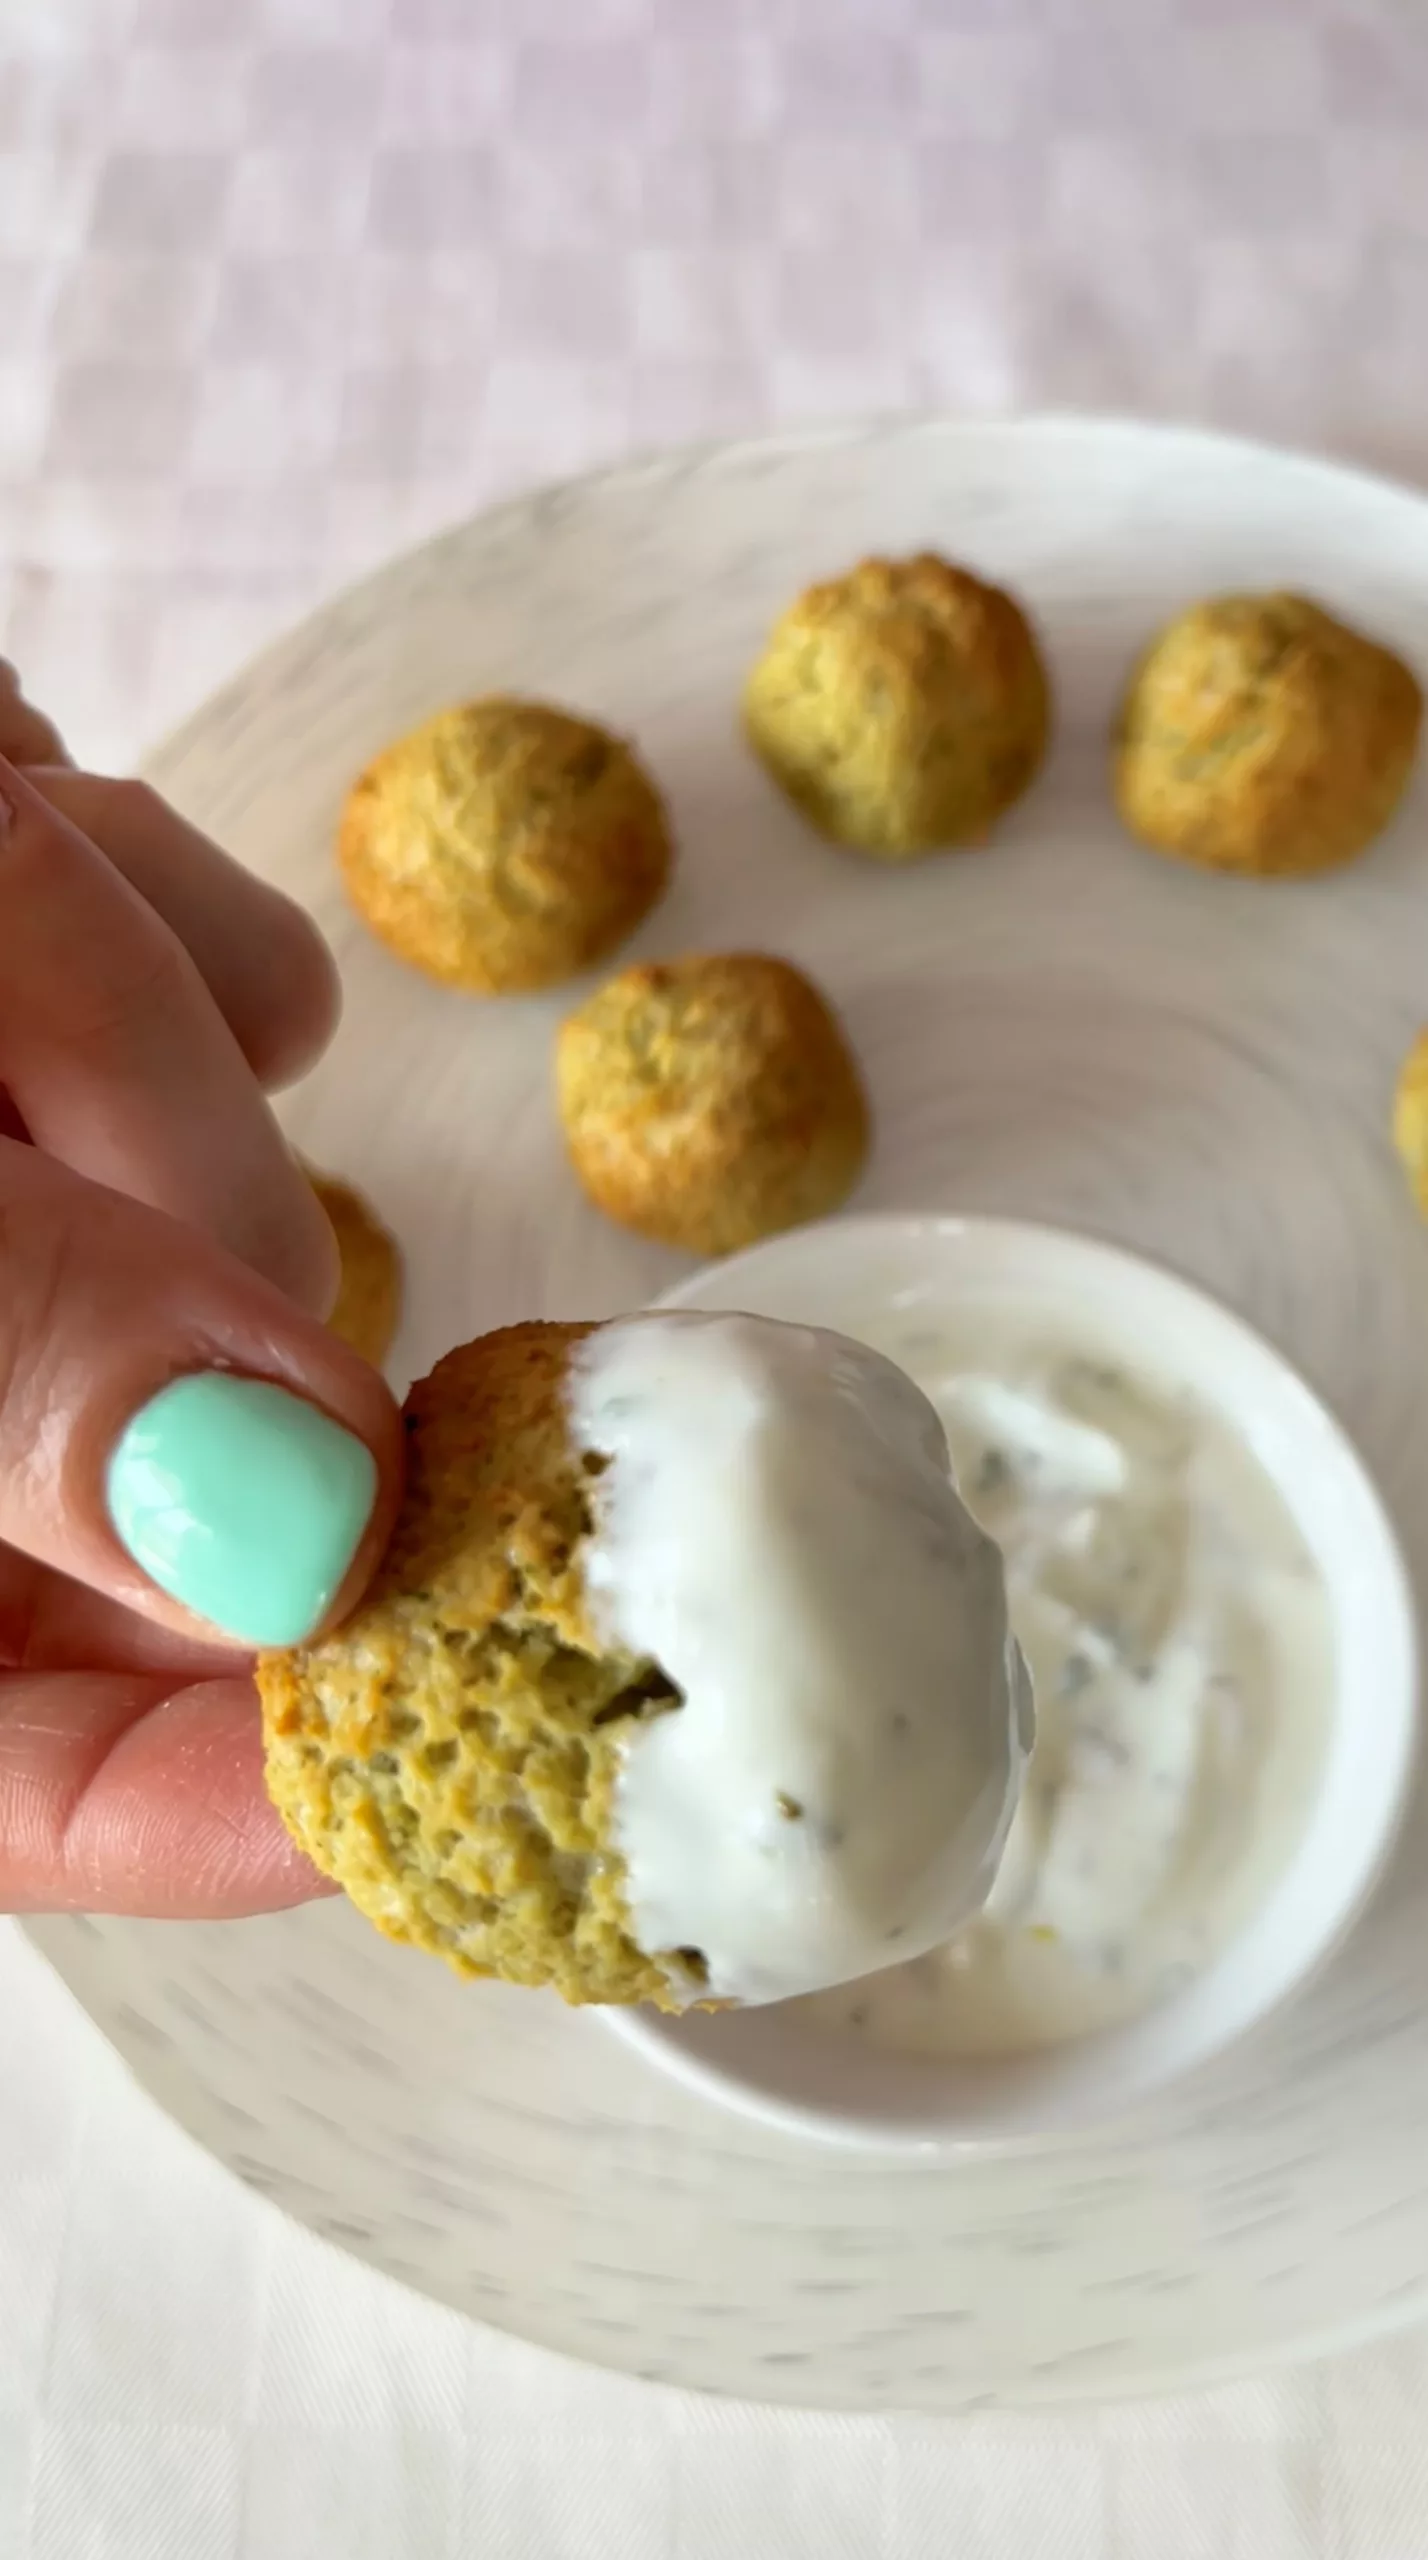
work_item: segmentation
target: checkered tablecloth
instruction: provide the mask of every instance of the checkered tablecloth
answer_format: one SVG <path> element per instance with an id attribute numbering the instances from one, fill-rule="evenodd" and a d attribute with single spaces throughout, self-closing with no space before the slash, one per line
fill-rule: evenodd
<path id="1" fill-rule="evenodd" d="M 1206 419 L 1428 475 L 1428 19 L 1412 0 L 235 0 L 0 0 L 0 641 L 90 760 L 120 762 L 336 581 L 499 492 L 636 447 L 877 409 L 1077 406 Z M 406 2296 L 279 2221 L 153 2117 L 18 1942 L 0 1927 L 0 2553 L 7 2560 L 519 2560 L 829 2560 L 1320 2560 L 1419 2560 L 1428 2547 L 1428 2350 L 1418 2343 L 1160 2408 L 950 2423 L 831 2420 L 698 2403 L 572 2370 Z"/>

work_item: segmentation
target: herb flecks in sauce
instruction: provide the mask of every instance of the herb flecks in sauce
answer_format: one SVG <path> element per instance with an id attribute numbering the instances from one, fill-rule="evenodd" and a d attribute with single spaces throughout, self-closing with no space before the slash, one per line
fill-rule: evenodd
<path id="1" fill-rule="evenodd" d="M 1003 1866 L 985 1912 L 948 1948 L 858 1985 L 859 2033 L 891 2049 L 965 2053 L 1022 2049 L 1091 2031 L 1151 2006 L 1200 1972 L 1252 1914 L 1293 1852 L 1318 1774 L 1333 1683 L 1332 1632 L 1322 1582 L 1274 1488 L 1228 1421 L 1200 1408 L 1179 1384 L 1143 1377 L 1070 1328 L 1054 1338 L 1039 1311 L 1002 1305 L 955 1310 L 935 1337 L 923 1311 L 917 1332 L 849 1307 L 843 1321 L 906 1365 L 939 1407 L 966 1500 L 1006 1555 L 1013 1622 L 1029 1661 L 1038 1703 L 1038 1742 Z M 850 1994 L 830 1991 L 803 2005 L 823 2023 L 851 2029 Z"/>

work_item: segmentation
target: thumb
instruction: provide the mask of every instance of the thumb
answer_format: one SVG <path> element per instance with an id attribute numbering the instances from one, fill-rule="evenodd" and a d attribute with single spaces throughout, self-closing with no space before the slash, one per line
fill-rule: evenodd
<path id="1" fill-rule="evenodd" d="M 86 1180 L 27 1146 L 0 1139 L 0 1541 L 152 1618 L 186 1632 L 219 1633 L 244 1648 L 298 1641 L 355 1602 L 380 1552 L 399 1497 L 401 1431 L 395 1404 L 379 1375 L 210 1236 Z"/>

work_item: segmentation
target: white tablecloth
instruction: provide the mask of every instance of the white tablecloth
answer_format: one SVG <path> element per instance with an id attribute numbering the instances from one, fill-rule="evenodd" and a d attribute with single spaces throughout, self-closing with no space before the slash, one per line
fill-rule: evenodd
<path id="1" fill-rule="evenodd" d="M 499 491 L 637 446 L 880 408 L 1082 406 L 1206 418 L 1428 474 L 1428 22 L 1410 0 L 643 0 L 0 0 L 0 639 L 89 759 L 121 761 L 331 584 Z M 0 2555 L 17 2560 L 715 2560 L 1192 2560 L 1419 2560 L 1428 2546 L 1428 2349 L 1416 2341 L 1193 2400 L 1097 2413 L 892 2423 L 717 2406 L 574 2370 L 407 2296 L 277 2219 L 153 2115 L 15 1936 L 0 1923 Z"/>

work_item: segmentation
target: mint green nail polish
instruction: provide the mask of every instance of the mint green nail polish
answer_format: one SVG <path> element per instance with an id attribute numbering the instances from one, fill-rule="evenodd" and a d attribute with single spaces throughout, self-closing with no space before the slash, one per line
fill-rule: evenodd
<path id="1" fill-rule="evenodd" d="M 365 1444 L 306 1401 L 273 1384 L 213 1371 L 184 1376 L 159 1392 L 126 1426 L 109 1461 L 107 1491 L 111 1519 L 125 1548 L 159 1588 L 230 1636 L 253 1646 L 300 1642 L 321 1621 L 340 1587 L 370 1515 L 377 1487 L 377 1465 Z"/>

